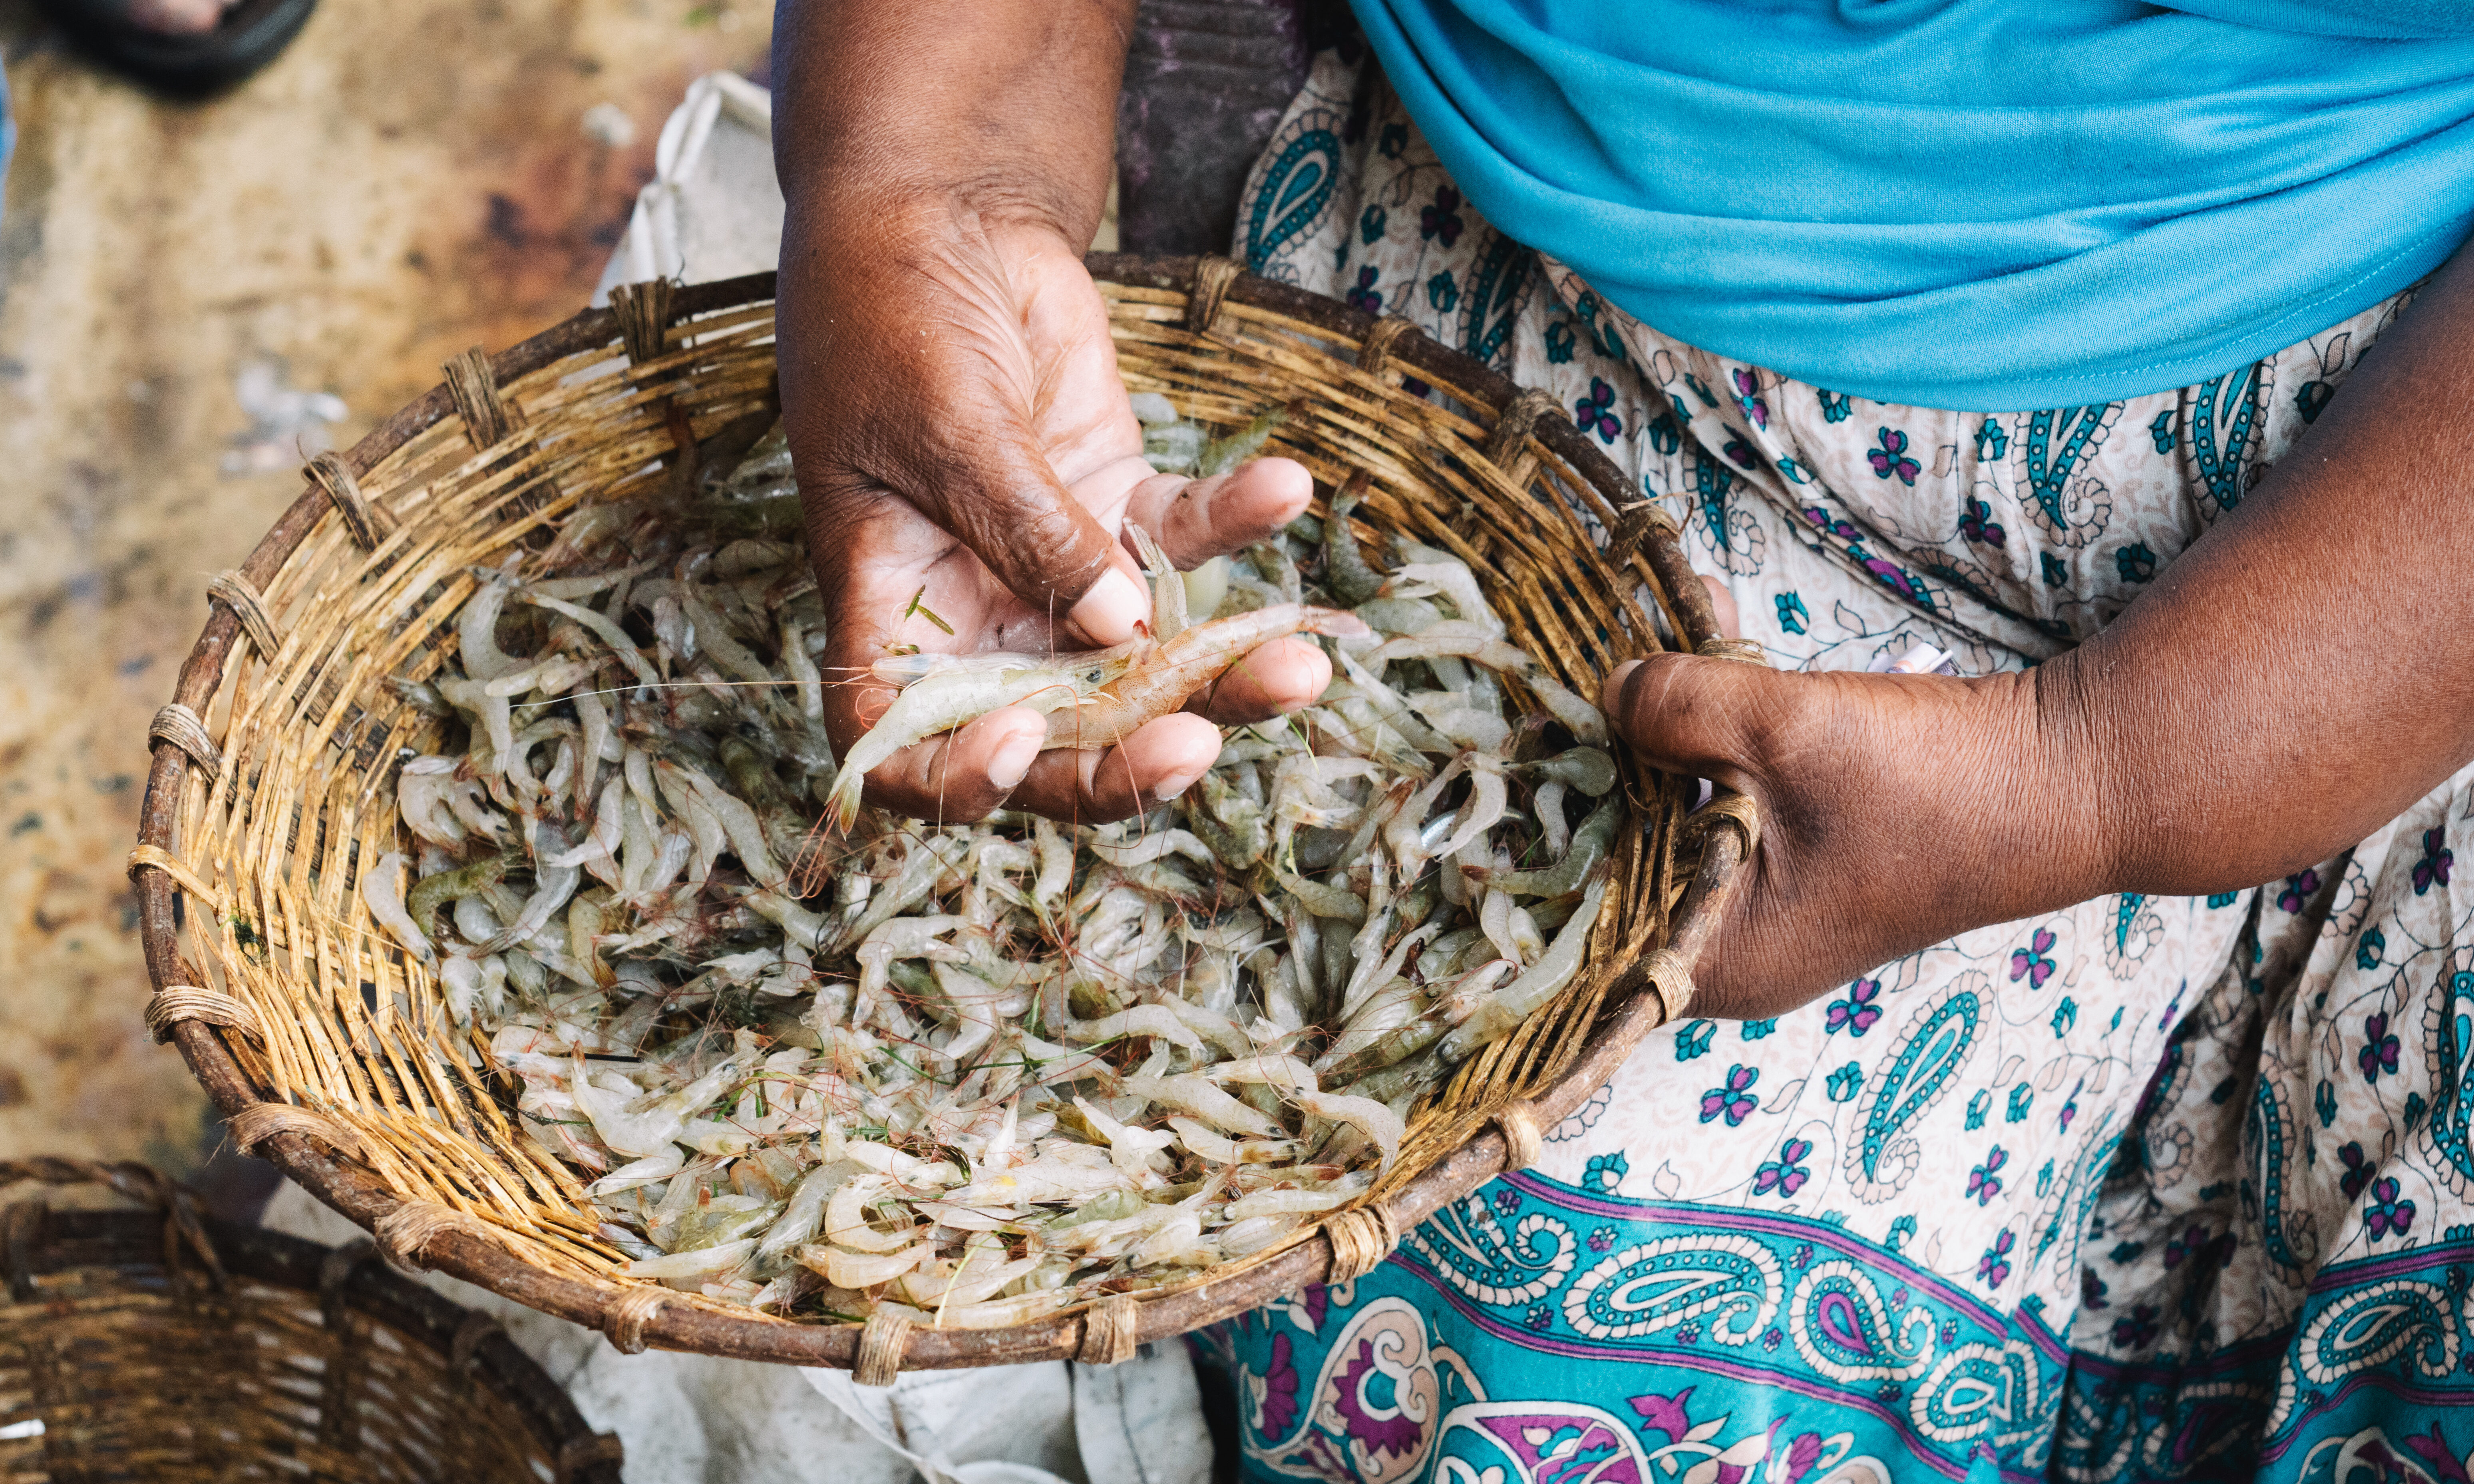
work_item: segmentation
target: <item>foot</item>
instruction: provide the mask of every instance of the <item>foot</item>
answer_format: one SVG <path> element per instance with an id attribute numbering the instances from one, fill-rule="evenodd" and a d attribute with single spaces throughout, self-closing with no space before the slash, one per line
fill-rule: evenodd
<path id="1" fill-rule="evenodd" d="M 215 30 L 232 0 L 131 0 L 128 12 L 128 23 L 136 29 L 170 36 L 204 36 Z"/>
<path id="2" fill-rule="evenodd" d="M 289 44 L 315 8 L 316 0 L 37 0 L 41 10 L 95 56 L 141 83 L 179 99 L 204 98 L 240 82 L 270 61 Z"/>

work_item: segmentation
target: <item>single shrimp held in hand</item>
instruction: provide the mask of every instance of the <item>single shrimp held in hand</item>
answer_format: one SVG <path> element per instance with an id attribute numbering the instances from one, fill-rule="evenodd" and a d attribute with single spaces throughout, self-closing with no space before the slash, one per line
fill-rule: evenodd
<path id="1" fill-rule="evenodd" d="M 908 685 L 845 756 L 828 801 L 829 817 L 836 831 L 847 831 L 858 811 L 865 776 L 901 749 L 1001 708 L 1019 706 L 1045 712 L 1079 700 L 1124 674 L 1135 656 L 1133 645 L 1110 650 L 1045 657 L 994 654 L 960 657 L 954 662 L 931 668 Z"/>
<path id="2" fill-rule="evenodd" d="M 1300 632 L 1339 637 L 1371 637 L 1373 631 L 1353 614 L 1342 610 L 1293 604 L 1281 604 L 1193 625 L 1137 658 L 1121 676 L 1051 708 L 1046 749 L 1111 746 L 1148 722 L 1176 711 L 1223 672 L 1259 646 Z"/>

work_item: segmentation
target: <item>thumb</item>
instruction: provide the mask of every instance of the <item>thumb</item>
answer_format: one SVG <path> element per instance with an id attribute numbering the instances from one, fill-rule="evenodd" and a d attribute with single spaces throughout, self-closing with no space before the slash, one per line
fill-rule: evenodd
<path id="1" fill-rule="evenodd" d="M 1659 770 L 1708 778 L 1744 791 L 1767 759 L 1767 739 L 1786 706 L 1780 686 L 1793 683 L 1797 677 L 1730 659 L 1664 652 L 1619 665 L 1607 679 L 1601 700 L 1612 728 L 1640 759 Z"/>
<path id="2" fill-rule="evenodd" d="M 1094 515 L 1092 507 L 1120 508 L 1124 500 L 1086 489 L 1087 500 L 1062 483 L 1029 428 L 1007 427 L 969 449 L 954 448 L 955 459 L 930 482 L 936 491 L 929 510 L 933 517 L 982 561 L 1007 588 L 1035 610 L 1071 619 L 1092 640 L 1104 646 L 1126 641 L 1151 614 L 1151 604 L 1120 541 Z M 1128 488 L 1152 471 L 1137 456 L 1123 469 L 1105 468 L 1080 481 L 1084 486 L 1121 482 Z"/>

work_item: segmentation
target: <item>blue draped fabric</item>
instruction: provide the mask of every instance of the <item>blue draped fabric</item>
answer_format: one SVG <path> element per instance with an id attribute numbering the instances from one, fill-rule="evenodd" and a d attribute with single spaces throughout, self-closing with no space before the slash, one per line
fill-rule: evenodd
<path id="1" fill-rule="evenodd" d="M 0 74 L 0 185 L 5 185 L 7 170 L 15 144 L 15 129 L 5 74 Z"/>
<path id="2" fill-rule="evenodd" d="M 1355 0 L 1369 41 L 1453 180 L 1490 221 L 1577 270 L 1594 290 L 1664 334 L 1805 380 L 1891 403 L 1996 411 L 2102 402 L 2191 383 L 2285 346 L 2396 293 L 2444 261 L 2474 224 L 2474 7 L 2438 0 L 2181 0 L 2172 10 L 2122 0 Z"/>

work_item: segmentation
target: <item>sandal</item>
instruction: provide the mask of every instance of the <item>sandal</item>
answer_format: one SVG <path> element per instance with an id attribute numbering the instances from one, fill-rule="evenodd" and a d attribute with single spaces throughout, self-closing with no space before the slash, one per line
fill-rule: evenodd
<path id="1" fill-rule="evenodd" d="M 38 0 L 39 8 L 65 32 L 101 60 L 159 92 L 182 98 L 202 98 L 236 84 L 268 63 L 293 39 L 315 8 L 316 0 L 238 0 L 224 12 L 214 30 L 191 35 L 171 34 L 139 26 L 131 17 L 128 0 Z"/>

